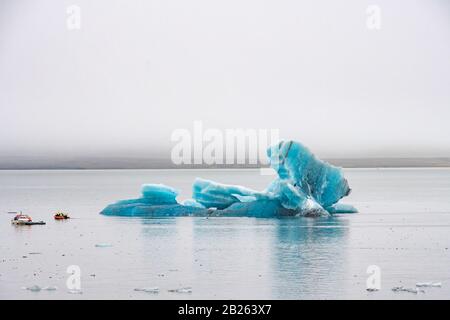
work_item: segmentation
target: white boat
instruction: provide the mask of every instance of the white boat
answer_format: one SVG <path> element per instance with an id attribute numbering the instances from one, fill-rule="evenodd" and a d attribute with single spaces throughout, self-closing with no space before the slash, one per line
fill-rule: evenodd
<path id="1" fill-rule="evenodd" d="M 43 221 L 33 222 L 31 217 L 27 215 L 23 214 L 18 214 L 12 219 L 11 223 L 15 225 L 43 225 L 46 223 Z"/>

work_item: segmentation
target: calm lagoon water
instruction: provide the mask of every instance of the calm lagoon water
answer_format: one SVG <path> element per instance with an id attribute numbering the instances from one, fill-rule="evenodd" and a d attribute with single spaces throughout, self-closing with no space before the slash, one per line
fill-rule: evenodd
<path id="1" fill-rule="evenodd" d="M 350 169 L 344 170 L 354 192 L 344 202 L 354 204 L 361 213 L 320 219 L 306 218 L 267 219 L 241 218 L 177 218 L 155 219 L 107 217 L 98 214 L 102 208 L 116 200 L 137 197 L 142 183 L 165 183 L 181 190 L 180 199 L 190 197 L 191 184 L 196 176 L 228 183 L 240 184 L 261 190 L 275 177 L 262 175 L 258 170 L 159 170 L 53 171 L 0 171 L 0 299 L 296 299 L 450 299 L 450 169 Z M 13 215 L 6 212 L 20 210 L 30 215 L 35 219 L 48 221 L 46 226 L 12 226 L 10 222 Z M 77 264 L 81 270 L 81 294 L 70 294 L 66 288 L 67 268 Z M 375 264 L 381 269 L 381 291 L 366 292 L 367 267 Z M 425 288 L 425 293 L 392 292 L 394 286 L 414 287 L 416 282 L 442 282 L 442 288 Z M 52 214 L 58 210 L 69 212 L 73 218 L 67 221 L 53 221 Z M 56 286 L 58 290 L 34 292 L 22 289 L 33 285 Z M 133 290 L 145 287 L 159 287 L 160 293 L 147 293 Z M 191 286 L 193 293 L 173 293 L 168 290 Z M 96 244 L 110 244 L 110 247 L 96 247 Z"/>

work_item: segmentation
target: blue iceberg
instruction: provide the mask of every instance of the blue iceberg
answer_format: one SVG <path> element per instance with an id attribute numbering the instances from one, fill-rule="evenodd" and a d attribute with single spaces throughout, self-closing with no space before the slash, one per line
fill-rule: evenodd
<path id="1" fill-rule="evenodd" d="M 325 209 L 332 214 L 355 213 L 359 212 L 358 211 L 355 207 L 349 204 L 337 203 Z"/>
<path id="2" fill-rule="evenodd" d="M 279 174 L 279 180 L 285 181 L 307 197 L 312 198 L 323 207 L 331 206 L 336 203 L 342 198 L 350 194 L 351 190 L 346 179 L 344 177 L 341 169 L 331 165 L 319 159 L 300 143 L 292 141 L 282 142 L 277 145 L 269 148 L 267 152 L 271 166 Z"/>
<path id="3" fill-rule="evenodd" d="M 244 203 L 267 199 L 271 196 L 264 192 L 260 192 L 240 186 L 223 184 L 203 179 L 198 178 L 194 181 L 193 188 L 193 199 L 207 208 L 225 209 L 236 202 L 242 202 Z"/>
<path id="4" fill-rule="evenodd" d="M 153 217 L 176 216 L 181 216 L 192 215 L 200 211 L 206 210 L 206 208 L 194 205 L 194 202 L 186 202 L 186 204 L 179 204 L 176 199 L 178 192 L 177 190 L 171 187 L 160 184 L 144 184 L 141 191 L 142 195 L 140 198 L 127 200 L 122 200 L 110 205 L 103 209 L 101 213 L 105 215 L 120 216 L 146 216 Z"/>
<path id="5" fill-rule="evenodd" d="M 105 215 L 159 217 L 182 216 L 266 217 L 299 216 L 324 216 L 337 213 L 352 213 L 358 211 L 351 205 L 337 203 L 340 199 L 350 194 L 350 189 L 341 169 L 331 165 L 319 159 L 300 143 L 292 141 L 282 141 L 277 145 L 270 147 L 267 151 L 271 167 L 277 172 L 278 176 L 267 188 L 261 191 L 253 190 L 242 186 L 221 184 L 213 181 L 197 178 L 194 182 L 192 190 L 192 199 L 187 199 L 181 202 L 177 202 L 178 191 L 171 187 L 159 184 L 147 184 L 142 186 L 142 194 L 140 198 L 119 201 L 106 207 L 101 213 Z"/>

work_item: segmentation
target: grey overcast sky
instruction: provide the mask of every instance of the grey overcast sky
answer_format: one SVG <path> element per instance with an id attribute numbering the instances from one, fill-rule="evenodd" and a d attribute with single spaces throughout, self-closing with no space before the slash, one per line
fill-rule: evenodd
<path id="1" fill-rule="evenodd" d="M 450 156 L 450 0 L 376 0 L 372 1 L 298 0 L 78 0 L 0 0 L 0 156 L 133 154 L 167 156 L 174 143 L 170 139 L 173 130 L 180 128 L 192 129 L 194 120 L 202 120 L 205 128 L 253 128 L 280 129 L 281 137 L 301 141 L 323 157 Z M 366 25 L 368 5 L 377 5 L 381 10 L 381 30 L 369 30 Z M 81 30 L 68 30 L 66 8 L 77 4 L 81 10 Z"/>

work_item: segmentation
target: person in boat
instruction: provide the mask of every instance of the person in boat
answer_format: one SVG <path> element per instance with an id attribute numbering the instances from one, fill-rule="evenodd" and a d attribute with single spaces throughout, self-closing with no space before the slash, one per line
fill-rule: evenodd
<path id="1" fill-rule="evenodd" d="M 68 215 L 62 212 L 58 212 L 55 214 L 55 218 L 64 219 L 68 219 L 69 217 Z"/>

